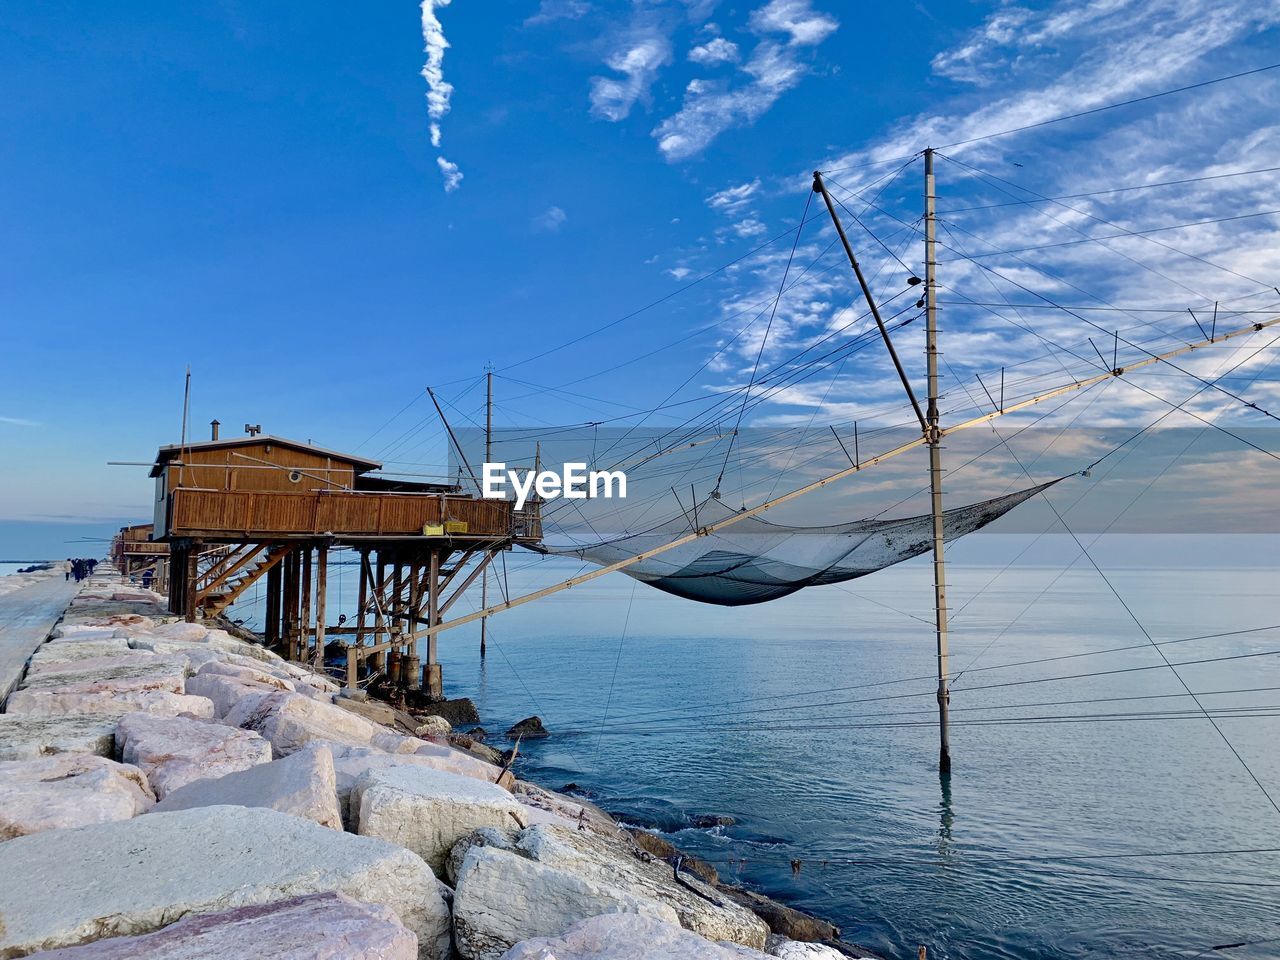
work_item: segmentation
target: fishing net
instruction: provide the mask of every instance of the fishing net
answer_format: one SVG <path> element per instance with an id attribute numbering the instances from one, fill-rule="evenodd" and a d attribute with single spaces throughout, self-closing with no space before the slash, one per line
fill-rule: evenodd
<path id="1" fill-rule="evenodd" d="M 932 547 L 932 517 L 927 515 L 900 519 L 871 519 L 830 526 L 804 527 L 779 525 L 754 516 L 622 569 L 629 576 L 669 593 L 692 600 L 724 606 L 746 605 L 774 600 L 810 586 L 837 583 L 859 578 L 929 551 Z M 544 553 L 573 557 L 602 566 L 622 561 L 729 518 L 736 511 L 717 500 L 706 500 L 689 513 L 640 533 L 584 546 L 539 548 Z M 951 541 L 982 528 L 1060 480 L 944 511 L 945 540 Z"/>

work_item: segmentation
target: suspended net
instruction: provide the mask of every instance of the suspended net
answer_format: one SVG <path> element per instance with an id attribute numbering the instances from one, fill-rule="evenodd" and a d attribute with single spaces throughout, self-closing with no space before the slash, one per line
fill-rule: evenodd
<path id="1" fill-rule="evenodd" d="M 932 547 L 932 517 L 927 515 L 901 519 L 857 521 L 838 525 L 810 527 L 785 526 L 753 517 L 623 568 L 622 572 L 642 582 L 684 598 L 728 607 L 771 601 L 810 586 L 837 583 L 859 578 L 929 551 Z M 573 557 L 602 566 L 622 561 L 734 516 L 735 511 L 718 500 L 706 500 L 693 511 L 644 532 L 586 546 L 538 548 L 544 553 Z M 944 511 L 945 540 L 949 542 L 983 527 L 1057 482 L 1063 478 L 974 504 Z"/>

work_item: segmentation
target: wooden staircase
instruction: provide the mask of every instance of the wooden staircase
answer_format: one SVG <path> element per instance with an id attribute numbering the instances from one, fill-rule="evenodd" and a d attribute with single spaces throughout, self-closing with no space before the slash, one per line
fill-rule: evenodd
<path id="1" fill-rule="evenodd" d="M 279 545 L 272 547 L 256 544 L 248 544 L 238 549 L 229 551 L 202 575 L 202 581 L 197 590 L 197 602 L 207 617 L 219 616 L 262 576 L 275 566 L 293 549 L 293 545 Z"/>

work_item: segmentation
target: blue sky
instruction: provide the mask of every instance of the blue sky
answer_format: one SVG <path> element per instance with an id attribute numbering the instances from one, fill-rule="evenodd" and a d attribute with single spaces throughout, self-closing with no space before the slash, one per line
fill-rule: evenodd
<path id="1" fill-rule="evenodd" d="M 224 3 L 13 4 L 0 45 L 5 143 L 0 150 L 0 313 L 0 521 L 40 521 L 39 535 L 4 532 L 15 552 L 61 552 L 59 532 L 147 514 L 151 492 L 142 470 L 105 466 L 107 460 L 144 460 L 179 434 L 184 369 L 193 369 L 192 429 L 202 437 L 216 415 L 229 431 L 260 421 L 268 431 L 390 459 L 401 472 L 439 470 L 445 455 L 421 388 L 437 384 L 461 422 L 479 408 L 475 378 L 494 363 L 506 423 L 590 422 L 650 408 L 664 397 L 714 396 L 748 382 L 758 354 L 765 369 L 848 324 L 853 293 L 824 221 L 804 228 L 789 277 L 802 281 L 766 319 L 790 252 L 790 236 L 665 302 L 564 349 L 537 356 L 663 298 L 796 224 L 814 166 L 832 170 L 838 193 L 906 263 L 898 265 L 864 232 L 855 236 L 882 298 L 902 297 L 904 268 L 920 261 L 910 223 L 919 215 L 920 166 L 880 160 L 1279 61 L 1277 3 L 1068 0 L 1030 5 L 946 2 L 852 5 L 826 0 L 667 0 L 345 5 Z M 1078 364 L 1045 348 L 1047 340 L 1087 349 L 1080 317 L 962 306 L 973 299 L 1163 306 L 1170 312 L 1107 321 L 1154 345 L 1187 337 L 1183 308 L 1269 309 L 1279 301 L 1280 263 L 1275 172 L 1221 177 L 1280 165 L 1279 70 L 1103 114 L 947 150 L 939 171 L 953 260 L 941 268 L 956 297 L 944 327 L 955 380 L 1033 357 L 1027 384 Z M 881 350 L 868 349 L 754 409 L 748 422 L 777 426 L 902 420 Z M 1214 180 L 1045 204 L 959 211 L 1028 196 L 995 176 L 1052 197 L 1212 175 Z M 1203 369 L 1239 363 L 1251 400 L 1277 399 L 1267 354 L 1222 353 Z M 1168 408 L 1148 394 L 1118 386 L 1101 422 L 1146 422 Z M 1097 243 L 1067 241 L 1227 217 L 1243 219 Z M 995 274 L 958 255 L 1052 244 L 1060 245 L 986 261 Z M 1241 417 L 1220 393 L 1198 398 L 1203 416 Z M 917 323 L 899 334 L 913 371 L 920 367 Z M 1165 379 L 1147 385 L 1180 400 L 1196 386 Z M 849 194 L 869 187 L 877 200 L 859 208 Z"/>

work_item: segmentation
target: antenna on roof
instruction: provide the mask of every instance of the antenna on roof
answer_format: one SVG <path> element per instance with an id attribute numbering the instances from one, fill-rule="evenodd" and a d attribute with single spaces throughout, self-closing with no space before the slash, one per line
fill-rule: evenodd
<path id="1" fill-rule="evenodd" d="M 251 437 L 259 435 L 262 431 L 261 423 L 254 425 L 246 423 L 244 426 L 244 430 L 247 435 Z"/>

